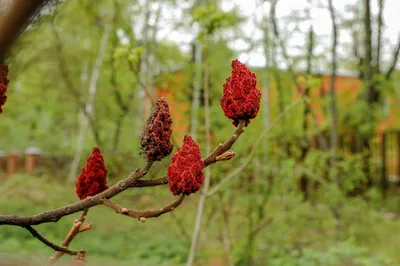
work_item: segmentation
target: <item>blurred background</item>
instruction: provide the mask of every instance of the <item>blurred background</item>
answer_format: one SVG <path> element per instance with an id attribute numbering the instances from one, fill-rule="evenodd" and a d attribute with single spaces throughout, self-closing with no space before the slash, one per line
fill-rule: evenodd
<path id="1" fill-rule="evenodd" d="M 231 61 L 237 58 L 255 72 L 262 99 L 260 111 L 234 146 L 235 158 L 211 166 L 209 196 L 191 194 L 176 211 L 141 223 L 100 206 L 90 209 L 87 220 L 93 222 L 93 229 L 76 236 L 70 249 L 86 248 L 89 265 L 186 265 L 190 252 L 194 260 L 193 265 L 290 265 L 312 266 L 322 265 L 363 266 L 400 264 L 400 97 L 400 27 L 398 22 L 400 0 L 275 0 L 213 0 L 60 0 L 46 2 L 20 35 L 6 61 L 10 68 L 8 98 L 0 118 L 0 214 L 30 215 L 77 201 L 74 182 L 93 147 L 101 148 L 108 170 L 108 184 L 113 185 L 147 162 L 140 153 L 139 137 L 156 98 L 164 97 L 169 103 L 173 121 L 174 153 L 182 144 L 184 135 L 191 135 L 200 145 L 204 157 L 206 153 L 206 118 L 211 122 L 211 149 L 228 138 L 235 129 L 219 105 L 223 85 L 231 72 Z M 0 256 L 16 265 L 42 265 L 54 252 L 35 239 L 25 229 L 0 226 Z M 174 198 L 166 185 L 152 188 L 128 190 L 115 198 L 121 205 L 139 210 L 155 209 L 169 204 Z M 62 218 L 58 223 L 36 226 L 44 235 L 56 243 L 61 243 L 78 214 Z M 195 252 L 191 251 L 198 203 L 201 196 L 206 200 Z M 171 156 L 154 165 L 148 175 L 152 178 L 165 176 Z M 14 0 L 2 0 L 0 11 L 4 15 Z M 210 103 L 209 117 L 205 117 L 205 99 Z"/>

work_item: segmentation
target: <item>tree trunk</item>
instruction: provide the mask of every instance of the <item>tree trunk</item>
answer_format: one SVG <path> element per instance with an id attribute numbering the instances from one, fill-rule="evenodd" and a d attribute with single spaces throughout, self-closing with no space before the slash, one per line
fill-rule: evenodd
<path id="1" fill-rule="evenodd" d="M 139 69 L 137 75 L 138 80 L 139 84 L 144 79 L 144 86 L 148 85 L 148 75 L 147 71 L 150 71 L 149 64 L 149 27 L 150 29 L 149 21 L 151 16 L 150 1 L 146 1 L 145 8 L 144 12 L 145 14 L 144 24 L 141 32 L 143 35 L 141 39 L 142 46 L 144 47 L 144 53 L 142 53 L 140 63 Z M 139 92 L 137 96 L 138 99 L 136 113 L 138 114 L 134 127 L 138 137 L 140 137 L 143 125 L 143 118 L 146 111 L 147 106 L 145 104 L 146 94 L 148 87 L 143 87 Z"/>
<path id="2" fill-rule="evenodd" d="M 221 223 L 222 239 L 224 247 L 228 262 L 228 266 L 234 266 L 234 264 L 232 254 L 232 243 L 230 234 L 229 229 L 229 214 L 227 210 L 232 202 L 229 204 L 224 204 L 222 207 L 221 213 L 222 217 L 221 218 Z M 222 201 L 223 200 L 219 201 L 222 202 Z"/>
<path id="3" fill-rule="evenodd" d="M 191 114 L 191 129 L 190 127 L 191 136 L 196 140 L 198 128 L 198 114 L 200 103 L 201 80 L 202 69 L 201 64 L 202 66 L 202 51 L 201 42 L 196 40 L 194 47 L 194 57 L 195 73 L 193 81 L 192 107 Z"/>
<path id="4" fill-rule="evenodd" d="M 271 45 L 270 39 L 271 41 L 270 34 L 269 26 L 270 22 L 267 16 L 264 17 L 263 38 L 263 49 L 265 60 L 265 69 L 263 75 L 263 97 L 264 111 L 263 116 L 264 114 L 263 121 L 265 130 L 270 126 L 270 103 L 269 99 L 270 89 L 270 77 L 269 73 L 270 69 L 271 57 L 272 57 L 270 43 Z M 263 147 L 263 174 L 267 176 L 268 163 L 269 143 L 265 140 Z"/>
<path id="5" fill-rule="evenodd" d="M 330 139 L 331 137 L 331 147 L 330 162 L 332 174 L 332 178 L 339 189 L 340 183 L 339 176 L 337 172 L 337 164 L 336 159 L 338 147 L 338 112 L 337 103 L 335 81 L 336 83 L 337 61 L 337 48 L 338 38 L 335 9 L 333 5 L 332 0 L 328 0 L 329 4 L 329 10 L 332 23 L 332 31 L 333 33 L 331 53 L 332 53 L 331 71 L 330 90 L 330 105 L 332 121 Z M 331 209 L 332 212 L 337 221 L 337 235 L 338 240 L 343 240 L 343 221 L 340 212 L 339 206 L 332 206 Z"/>
<path id="6" fill-rule="evenodd" d="M 191 114 L 190 133 L 193 139 L 196 140 L 198 128 L 198 115 L 200 103 L 201 86 L 202 72 L 202 46 L 200 40 L 195 40 L 194 47 L 194 69 L 193 88 L 192 99 Z M 197 6 L 200 6 L 204 4 L 204 0 L 197 0 Z"/>
<path id="7" fill-rule="evenodd" d="M 112 151 L 115 155 L 116 150 L 117 152 L 120 136 L 122 131 L 122 127 L 124 119 L 126 115 L 126 113 L 124 112 L 119 115 L 116 121 L 116 128 L 114 134 L 113 142 L 112 147 Z"/>
<path id="8" fill-rule="evenodd" d="M 201 228 L 201 223 L 204 211 L 205 202 L 207 197 L 208 192 L 210 183 L 210 175 L 211 177 L 210 166 L 205 169 L 205 180 L 201 191 L 200 198 L 198 205 L 197 213 L 196 218 L 195 225 L 192 237 L 192 241 L 190 251 L 187 262 L 186 266 L 192 266 L 193 264 L 199 237 Z M 204 56 L 204 101 L 205 123 L 206 145 L 206 154 L 210 154 L 211 150 L 210 120 L 209 99 L 209 74 L 208 65 L 207 42 L 206 44 Z"/>
<path id="9" fill-rule="evenodd" d="M 336 82 L 337 62 L 337 40 L 338 36 L 337 31 L 336 16 L 332 1 L 333 0 L 329 0 L 329 9 L 332 22 L 332 27 L 333 35 L 331 52 L 332 54 L 331 70 L 330 91 L 330 106 L 332 119 L 331 132 L 331 155 L 330 157 L 331 167 L 334 171 L 336 168 L 336 154 L 338 147 L 338 113 L 336 93 L 335 82 Z M 334 179 L 339 186 L 338 175 L 334 173 Z"/>
<path id="10" fill-rule="evenodd" d="M 109 24 L 106 24 L 102 37 L 98 54 L 94 68 L 93 68 L 89 86 L 89 95 L 86 104 L 85 108 L 86 116 L 82 116 L 79 121 L 81 122 L 80 129 L 78 135 L 78 139 L 75 156 L 71 166 L 70 172 L 68 178 L 71 181 L 75 180 L 76 174 L 78 170 L 79 164 L 84 147 L 85 138 L 89 124 L 90 117 L 93 122 L 94 108 L 95 98 L 97 90 L 97 83 L 99 76 L 101 67 L 103 63 L 104 56 L 106 52 L 107 44 L 111 28 Z"/>
<path id="11" fill-rule="evenodd" d="M 379 101 L 379 94 L 376 89 L 376 85 L 373 80 L 374 73 L 374 69 L 372 59 L 372 38 L 371 17 L 370 0 L 363 0 L 364 6 L 364 16 L 363 20 L 364 26 L 364 47 L 365 51 L 363 61 L 362 70 L 363 74 L 363 78 L 365 89 L 364 99 L 367 104 L 372 108 L 373 104 Z M 373 182 L 370 174 L 369 161 L 371 150 L 369 141 L 372 136 L 362 136 L 362 147 L 365 151 L 364 160 L 364 172 L 367 176 L 367 186 L 371 186 Z M 368 121 L 373 119 L 371 114 L 369 114 Z"/>
<path id="12" fill-rule="evenodd" d="M 363 68 L 364 73 L 363 77 L 365 85 L 365 98 L 366 102 L 370 104 L 377 101 L 377 97 L 374 86 L 373 82 L 373 78 L 372 53 L 372 36 L 371 19 L 370 0 L 364 0 L 364 44 L 365 54 Z"/>
<path id="13" fill-rule="evenodd" d="M 83 152 L 85 136 L 86 130 L 87 132 L 88 124 L 87 119 L 82 110 L 79 110 L 78 118 L 79 124 L 79 131 L 77 139 L 77 145 L 73 161 L 72 162 L 70 170 L 68 177 L 68 180 L 72 182 L 73 181 L 75 180 L 81 158 L 82 152 Z"/>
<path id="14" fill-rule="evenodd" d="M 278 53 L 277 52 L 278 41 L 275 37 L 272 41 L 272 59 L 271 57 L 273 70 L 274 78 L 276 83 L 276 87 L 279 113 L 282 113 L 285 107 L 284 96 L 282 85 L 279 68 L 277 62 L 277 57 Z M 285 137 L 286 122 L 286 118 L 284 115 L 282 118 L 282 125 L 280 129 L 280 133 L 278 137 L 278 145 L 281 147 L 285 147 L 285 151 L 287 154 L 289 153 L 287 145 L 288 144 Z"/>
<path id="15" fill-rule="evenodd" d="M 378 29 L 377 42 L 375 64 L 375 70 L 378 74 L 379 73 L 381 72 L 380 68 L 381 46 L 382 48 L 382 29 L 384 25 L 383 17 L 384 5 L 384 0 L 379 0 L 379 4 L 378 21 Z"/>
<path id="16" fill-rule="evenodd" d="M 310 115 L 311 111 L 309 103 L 304 105 L 303 120 L 303 138 L 304 142 L 302 142 L 300 160 L 304 162 L 310 148 L 310 143 L 311 143 L 310 139 L 308 135 L 309 126 L 308 119 Z M 313 26 L 310 26 L 308 36 L 307 55 L 306 53 L 307 62 L 306 79 L 308 79 L 312 72 L 312 64 L 314 45 L 314 35 Z M 309 195 L 309 180 L 304 173 L 300 178 L 300 188 L 303 193 L 303 199 L 308 201 Z M 308 98 L 310 94 L 310 90 L 306 81 L 306 86 L 304 90 L 304 96 Z"/>

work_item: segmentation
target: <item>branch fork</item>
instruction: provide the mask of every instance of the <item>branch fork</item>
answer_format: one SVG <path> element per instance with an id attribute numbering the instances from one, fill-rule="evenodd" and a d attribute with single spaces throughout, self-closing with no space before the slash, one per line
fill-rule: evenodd
<path id="1" fill-rule="evenodd" d="M 139 180 L 145 176 L 154 162 L 149 161 L 145 167 L 141 169 L 137 169 L 133 172 L 125 179 L 110 187 L 106 190 L 94 196 L 88 197 L 78 202 L 55 209 L 30 216 L 8 215 L 0 215 L 0 225 L 10 225 L 19 226 L 24 228 L 46 245 L 56 251 L 55 255 L 49 258 L 47 264 L 49 266 L 53 265 L 65 254 L 76 256 L 74 260 L 85 261 L 86 250 L 75 251 L 69 250 L 68 247 L 77 234 L 91 229 L 93 223 L 84 223 L 89 208 L 96 206 L 101 204 L 112 209 L 117 213 L 137 219 L 144 224 L 148 218 L 154 218 L 175 210 L 183 202 L 185 195 L 183 194 L 176 200 L 164 207 L 157 210 L 137 211 L 122 207 L 109 199 L 130 188 L 139 188 L 163 185 L 169 184 L 166 176 L 161 178 L 145 180 Z M 70 231 L 67 235 L 61 246 L 56 245 L 37 232 L 32 226 L 52 222 L 56 222 L 65 216 L 75 213 L 80 211 L 83 211 L 79 219 L 75 220 Z M 214 151 L 202 160 L 206 167 L 219 161 L 223 161 L 232 159 L 236 153 L 230 149 L 244 131 L 245 121 L 240 121 L 238 126 L 235 131 L 229 139 L 223 143 L 218 145 Z"/>

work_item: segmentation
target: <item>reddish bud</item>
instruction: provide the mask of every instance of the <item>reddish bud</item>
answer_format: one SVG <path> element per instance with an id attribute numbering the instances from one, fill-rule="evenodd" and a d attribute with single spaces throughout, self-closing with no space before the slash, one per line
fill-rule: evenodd
<path id="1" fill-rule="evenodd" d="M 249 124 L 251 119 L 255 118 L 260 108 L 261 93 L 256 86 L 256 75 L 248 69 L 246 65 L 235 59 L 232 63 L 232 72 L 231 76 L 227 78 L 226 82 L 223 86 L 223 96 L 220 101 L 220 104 L 226 117 L 233 119 L 233 123 L 236 127 L 240 120 L 245 120 L 245 127 Z"/>
<path id="2" fill-rule="evenodd" d="M 0 64 L 0 113 L 2 113 L 2 107 L 5 103 L 7 99 L 6 92 L 7 92 L 9 80 L 8 79 L 8 66 L 4 64 Z"/>
<path id="3" fill-rule="evenodd" d="M 163 98 L 156 100 L 156 106 L 157 108 L 147 121 L 144 131 L 142 132 L 141 141 L 142 154 L 145 154 L 147 160 L 152 161 L 159 161 L 170 154 L 172 152 L 173 146 L 170 139 L 172 132 L 172 120 L 169 111 L 168 103 Z"/>
<path id="4" fill-rule="evenodd" d="M 201 155 L 200 149 L 197 143 L 189 136 L 185 136 L 183 146 L 174 154 L 172 158 L 172 163 L 168 167 L 167 171 L 169 187 L 171 191 L 174 195 L 180 195 L 182 192 L 186 195 L 197 192 L 201 187 L 204 180 L 204 176 L 202 172 L 205 166 L 203 161 Z"/>
<path id="5" fill-rule="evenodd" d="M 104 159 L 100 152 L 99 148 L 93 148 L 91 155 L 89 157 L 76 182 L 76 193 L 81 200 L 82 200 L 89 196 L 93 196 L 107 189 L 108 188 L 106 179 L 107 173 L 107 169 L 104 163 Z"/>

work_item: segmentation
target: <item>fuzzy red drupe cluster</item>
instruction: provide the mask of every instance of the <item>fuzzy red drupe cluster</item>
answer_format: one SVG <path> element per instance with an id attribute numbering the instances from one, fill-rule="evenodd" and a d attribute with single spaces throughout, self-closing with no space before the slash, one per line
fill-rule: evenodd
<path id="1" fill-rule="evenodd" d="M 152 161 L 159 161 L 170 154 L 172 152 L 173 146 L 170 139 L 172 132 L 171 125 L 172 127 L 172 119 L 169 111 L 169 107 L 167 102 L 162 98 L 156 101 L 157 108 L 148 120 L 145 127 L 141 137 L 141 143 L 142 153 L 146 155 L 147 160 Z"/>
<path id="2" fill-rule="evenodd" d="M 246 65 L 235 59 L 232 63 L 232 72 L 231 76 L 227 78 L 226 82 L 223 86 L 223 96 L 220 101 L 220 104 L 226 117 L 233 119 L 233 123 L 236 127 L 240 120 L 245 120 L 245 127 L 249 124 L 251 119 L 255 118 L 259 110 L 260 106 L 261 93 L 256 86 L 256 75 L 248 69 Z"/>
<path id="3" fill-rule="evenodd" d="M 7 91 L 9 81 L 8 78 L 8 66 L 4 64 L 0 64 L 0 113 L 2 113 L 2 107 L 5 103 L 7 99 L 6 93 Z"/>
<path id="4" fill-rule="evenodd" d="M 201 156 L 199 145 L 189 136 L 185 136 L 183 146 L 174 154 L 172 158 L 172 163 L 168 167 L 167 171 L 169 188 L 174 195 L 178 195 L 182 194 L 188 195 L 196 192 L 200 189 L 202 185 L 204 180 L 204 176 L 202 172 L 205 166 Z"/>
<path id="5" fill-rule="evenodd" d="M 78 197 L 82 200 L 89 196 L 93 196 L 107 189 L 108 188 L 107 183 L 106 177 L 108 171 L 104 163 L 104 159 L 100 152 L 99 148 L 93 148 L 91 155 L 89 157 L 76 182 L 76 193 Z"/>

